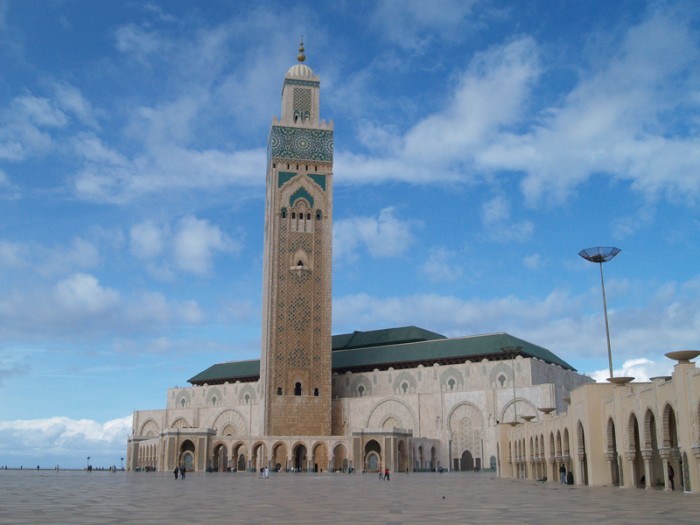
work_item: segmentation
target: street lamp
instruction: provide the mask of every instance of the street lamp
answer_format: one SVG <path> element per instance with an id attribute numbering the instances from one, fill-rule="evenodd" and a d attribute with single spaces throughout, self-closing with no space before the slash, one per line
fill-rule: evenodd
<path id="1" fill-rule="evenodd" d="M 598 263 L 600 270 L 602 292 L 603 300 L 605 324 L 607 343 L 609 365 L 610 379 L 614 378 L 608 319 L 602 264 L 613 259 L 621 250 L 615 247 L 594 247 L 579 251 L 579 256 L 591 262 Z"/>
<path id="2" fill-rule="evenodd" d="M 121 468 L 122 472 L 124 470 L 124 466 L 123 463 L 124 459 L 123 457 L 119 458 L 121 459 Z"/>

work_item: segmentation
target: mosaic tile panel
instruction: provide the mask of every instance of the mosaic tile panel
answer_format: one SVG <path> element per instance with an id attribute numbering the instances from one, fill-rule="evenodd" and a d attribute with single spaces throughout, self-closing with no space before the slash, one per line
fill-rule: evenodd
<path id="1" fill-rule="evenodd" d="M 315 81 L 295 79 L 285 79 L 284 84 L 286 85 L 299 86 L 320 88 L 320 81 Z"/>
<path id="2" fill-rule="evenodd" d="M 333 158 L 333 130 L 326 130 L 310 129 L 279 126 L 272 126 L 268 151 L 271 157 L 332 162 Z"/>
<path id="3" fill-rule="evenodd" d="M 279 188 L 299 174 L 295 172 L 280 171 L 278 174 L 278 183 L 277 187 Z M 306 175 L 310 178 L 324 191 L 326 191 L 326 174 L 321 174 L 307 173 Z"/>
<path id="4" fill-rule="evenodd" d="M 304 187 L 300 187 L 290 198 L 290 207 L 294 207 L 295 202 L 299 199 L 303 199 L 309 202 L 311 209 L 314 205 L 314 199 L 310 194 Z"/>

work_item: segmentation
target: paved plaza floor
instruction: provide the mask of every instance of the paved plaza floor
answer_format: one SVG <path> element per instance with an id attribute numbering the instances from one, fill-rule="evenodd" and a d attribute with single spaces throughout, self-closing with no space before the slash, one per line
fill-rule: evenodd
<path id="1" fill-rule="evenodd" d="M 376 474 L 271 474 L 269 479 L 261 479 L 255 474 L 233 473 L 188 473 L 185 480 L 174 480 L 172 474 L 148 473 L 61 471 L 0 471 L 0 524 L 213 524 L 234 523 L 257 524 L 404 524 L 443 523 L 572 525 L 577 524 L 700 524 L 700 495 L 652 490 L 576 486 L 500 479 L 489 473 L 393 474 L 390 481 L 380 481 Z"/>

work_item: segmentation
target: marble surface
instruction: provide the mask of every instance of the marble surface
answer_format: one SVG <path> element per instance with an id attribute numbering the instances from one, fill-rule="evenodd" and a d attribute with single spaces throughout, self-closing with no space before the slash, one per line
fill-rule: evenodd
<path id="1" fill-rule="evenodd" d="M 572 486 L 524 480 L 500 479 L 489 473 L 436 473 L 392 474 L 391 481 L 379 481 L 377 474 L 271 474 L 268 480 L 249 473 L 188 473 L 185 480 L 174 480 L 172 474 L 109 472 L 12 470 L 0 472 L 0 524 L 116 524 L 127 523 L 150 524 L 206 523 L 287 524 L 316 523 L 409 524 L 427 523 L 530 524 L 656 524 L 666 522 L 681 524 L 698 523 L 700 495 L 628 488 Z"/>

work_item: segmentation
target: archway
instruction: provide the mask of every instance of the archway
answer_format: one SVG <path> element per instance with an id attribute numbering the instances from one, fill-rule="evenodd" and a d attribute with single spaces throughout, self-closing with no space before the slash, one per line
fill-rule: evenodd
<path id="1" fill-rule="evenodd" d="M 312 459 L 312 463 L 314 472 L 318 472 L 328 468 L 328 455 L 327 448 L 325 443 L 317 443 L 313 448 Z"/>
<path id="2" fill-rule="evenodd" d="M 232 467 L 237 471 L 246 471 L 246 447 L 242 443 L 238 443 L 233 446 L 232 455 Z"/>
<path id="3" fill-rule="evenodd" d="M 252 446 L 251 455 L 251 467 L 253 467 L 256 472 L 263 468 L 267 466 L 266 459 L 266 452 L 264 443 L 257 443 Z"/>
<path id="4" fill-rule="evenodd" d="M 608 419 L 607 432 L 607 452 L 610 469 L 611 483 L 616 486 L 621 486 L 619 463 L 616 439 L 616 435 L 614 422 L 612 418 Z"/>
<path id="5" fill-rule="evenodd" d="M 645 415 L 644 425 L 645 429 L 644 436 L 644 445 L 646 450 L 651 451 L 650 468 L 650 478 L 646 483 L 647 488 L 653 485 L 662 485 L 664 478 L 663 461 L 660 455 L 659 450 L 655 417 L 651 409 L 648 409 Z"/>
<path id="6" fill-rule="evenodd" d="M 179 464 L 185 467 L 186 471 L 190 471 L 194 469 L 194 460 L 195 446 L 193 442 L 188 439 L 183 442 L 180 447 Z"/>
<path id="7" fill-rule="evenodd" d="M 283 443 L 276 443 L 272 449 L 272 457 L 273 469 L 276 471 L 287 470 L 289 467 L 287 463 L 288 458 L 287 455 L 287 446 Z"/>
<path id="8" fill-rule="evenodd" d="M 644 472 L 644 464 L 641 452 L 641 443 L 638 420 L 634 414 L 631 414 L 628 425 L 629 440 L 628 451 L 633 453 L 633 459 L 631 465 L 631 473 L 632 478 L 629 484 L 631 486 L 635 486 L 639 483 Z"/>
<path id="9" fill-rule="evenodd" d="M 460 464 L 460 468 L 457 470 L 466 471 L 470 471 L 474 469 L 474 461 L 472 453 L 468 450 L 466 450 L 461 454 Z"/>
<path id="10" fill-rule="evenodd" d="M 302 472 L 307 470 L 307 450 L 304 444 L 299 444 L 294 448 L 293 455 L 293 466 L 294 470 L 298 472 Z"/>
<path id="11" fill-rule="evenodd" d="M 220 472 L 224 472 L 228 470 L 228 466 L 227 449 L 224 444 L 218 444 L 214 449 L 213 453 L 212 462 L 212 470 Z"/>
<path id="12" fill-rule="evenodd" d="M 663 412 L 663 445 L 669 452 L 668 463 L 673 469 L 677 475 L 676 477 L 680 482 L 681 489 L 685 482 L 690 480 L 684 478 L 683 460 L 682 460 L 679 448 L 677 422 L 674 410 L 671 405 L 667 403 L 664 407 Z M 670 488 L 670 483 L 668 480 L 668 474 L 664 478 L 667 484 L 666 488 Z"/>
<path id="13" fill-rule="evenodd" d="M 577 427 L 577 445 L 579 465 L 580 484 L 584 485 L 588 485 L 588 459 L 586 455 L 585 433 L 582 422 L 578 420 Z"/>
<path id="14" fill-rule="evenodd" d="M 348 467 L 347 451 L 346 447 L 342 444 L 338 444 L 333 450 L 333 469 L 337 471 L 347 471 Z"/>
<path id="15" fill-rule="evenodd" d="M 407 446 L 405 440 L 400 440 L 398 443 L 398 472 L 408 472 L 409 465 L 408 461 Z"/>
<path id="16" fill-rule="evenodd" d="M 371 472 L 378 472 L 381 468 L 381 445 L 375 440 L 371 440 L 366 443 L 364 450 L 365 457 L 364 458 L 364 470 Z"/>

